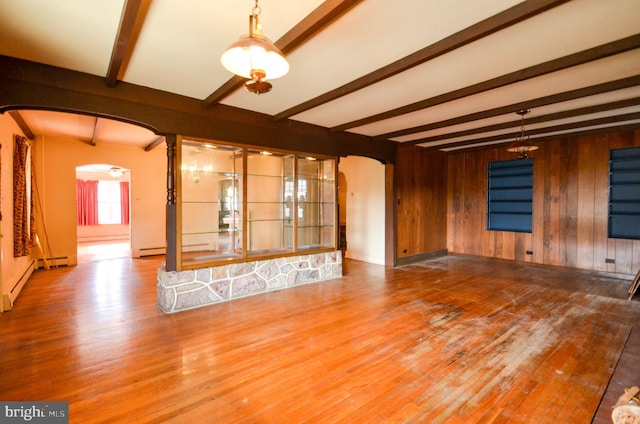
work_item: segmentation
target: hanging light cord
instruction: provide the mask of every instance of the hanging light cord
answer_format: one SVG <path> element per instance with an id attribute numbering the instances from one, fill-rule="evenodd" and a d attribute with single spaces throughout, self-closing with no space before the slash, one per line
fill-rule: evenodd
<path id="1" fill-rule="evenodd" d="M 525 141 L 525 115 L 529 113 L 529 109 L 523 109 L 516 112 L 521 116 L 521 132 L 520 139 L 521 141 Z"/>
<path id="2" fill-rule="evenodd" d="M 262 34 L 262 30 L 261 25 L 259 21 L 259 16 L 261 12 L 261 8 L 258 4 L 258 0 L 255 1 L 255 6 L 252 10 L 252 13 L 250 17 L 250 36 L 253 36 L 255 30 L 258 34 Z"/>

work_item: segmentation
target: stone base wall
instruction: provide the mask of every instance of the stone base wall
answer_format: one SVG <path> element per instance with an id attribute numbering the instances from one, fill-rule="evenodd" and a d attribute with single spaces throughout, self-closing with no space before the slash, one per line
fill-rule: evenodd
<path id="1" fill-rule="evenodd" d="M 157 297 L 158 307 L 166 314 L 192 309 L 248 296 L 342 277 L 342 255 L 340 251 L 327 252 L 232 264 L 192 270 L 168 272 L 160 268 L 157 275 Z"/>

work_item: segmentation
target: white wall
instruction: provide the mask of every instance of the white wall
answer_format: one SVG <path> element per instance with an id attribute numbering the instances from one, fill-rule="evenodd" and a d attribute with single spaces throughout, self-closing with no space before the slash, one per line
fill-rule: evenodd
<path id="1" fill-rule="evenodd" d="M 104 163 L 128 169 L 130 170 L 131 210 L 131 246 L 134 257 L 138 256 L 141 249 L 153 249 L 166 246 L 166 149 L 163 144 L 148 152 L 140 148 L 98 143 L 95 147 L 76 139 L 45 137 L 37 137 L 34 144 L 34 167 L 40 194 L 42 217 L 37 217 L 38 231 L 43 242 L 43 228 L 46 228 L 47 243 L 51 248 L 51 257 L 67 258 L 70 265 L 77 264 L 76 185 L 76 167 L 89 164 Z"/>
<path id="2" fill-rule="evenodd" d="M 385 166 L 374 159 L 352 156 L 340 159 L 339 172 L 343 173 L 346 181 L 345 198 L 346 204 L 340 204 L 341 209 L 346 209 L 346 229 L 347 249 L 344 257 L 372 263 L 385 265 Z"/>

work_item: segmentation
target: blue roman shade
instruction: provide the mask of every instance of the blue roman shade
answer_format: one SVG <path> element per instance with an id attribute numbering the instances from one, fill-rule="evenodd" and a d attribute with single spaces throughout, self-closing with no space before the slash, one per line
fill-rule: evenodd
<path id="1" fill-rule="evenodd" d="M 608 236 L 611 238 L 640 239 L 640 147 L 617 149 L 610 151 L 609 184 L 609 207 Z"/>
<path id="2" fill-rule="evenodd" d="M 533 158 L 488 163 L 487 229 L 499 231 L 532 232 L 533 170 Z"/>

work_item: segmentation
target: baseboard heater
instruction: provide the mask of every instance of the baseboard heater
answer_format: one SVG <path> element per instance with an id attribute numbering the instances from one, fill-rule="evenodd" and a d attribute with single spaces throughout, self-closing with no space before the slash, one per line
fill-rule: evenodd
<path id="1" fill-rule="evenodd" d="M 61 257 L 57 257 L 53 258 L 53 257 L 46 258 L 47 263 L 49 267 L 65 266 L 69 266 L 69 260 L 68 256 L 63 256 Z M 41 258 L 37 258 L 37 269 L 41 269 L 46 268 L 45 261 Z"/>
<path id="2" fill-rule="evenodd" d="M 35 269 L 35 260 L 32 259 L 28 265 L 26 269 L 13 287 L 9 292 L 3 296 L 3 300 L 2 311 L 7 311 L 12 309 L 14 303 L 19 294 L 26 283 L 32 274 Z"/>

